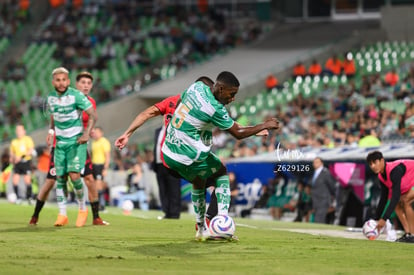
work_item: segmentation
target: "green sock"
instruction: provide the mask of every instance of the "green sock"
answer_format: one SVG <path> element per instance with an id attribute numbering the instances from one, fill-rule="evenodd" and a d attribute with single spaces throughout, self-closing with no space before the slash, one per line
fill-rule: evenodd
<path id="1" fill-rule="evenodd" d="M 205 189 L 197 190 L 193 189 L 191 193 L 191 198 L 196 216 L 196 221 L 198 224 L 203 223 L 204 223 L 205 212 L 206 208 L 205 193 Z"/>
<path id="2" fill-rule="evenodd" d="M 230 189 L 229 176 L 225 175 L 218 178 L 217 178 L 216 182 L 216 186 L 215 190 L 217 198 L 218 210 L 218 215 L 228 215 L 228 212 L 230 204 L 231 197 L 230 196 Z"/>

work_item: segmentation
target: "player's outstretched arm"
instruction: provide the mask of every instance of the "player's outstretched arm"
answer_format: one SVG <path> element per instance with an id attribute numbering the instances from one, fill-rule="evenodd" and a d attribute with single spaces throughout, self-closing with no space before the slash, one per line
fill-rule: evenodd
<path id="1" fill-rule="evenodd" d="M 231 128 L 227 130 L 231 135 L 238 139 L 242 139 L 256 134 L 263 135 L 268 133 L 265 130 L 279 129 L 279 121 L 275 118 L 271 118 L 269 119 L 268 119 L 264 122 L 260 124 L 253 126 L 242 126 L 236 122 L 235 122 Z"/>
<path id="2" fill-rule="evenodd" d="M 140 127 L 148 120 L 154 117 L 161 115 L 161 114 L 160 110 L 154 105 L 149 107 L 145 110 L 137 115 L 133 122 L 132 122 L 128 128 L 121 136 L 117 138 L 115 142 L 115 146 L 119 149 L 123 149 L 126 145 L 128 142 L 130 136 Z"/>

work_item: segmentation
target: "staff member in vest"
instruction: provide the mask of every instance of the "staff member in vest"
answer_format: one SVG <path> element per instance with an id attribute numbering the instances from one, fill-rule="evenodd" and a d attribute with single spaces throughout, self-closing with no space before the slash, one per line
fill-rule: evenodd
<path id="1" fill-rule="evenodd" d="M 376 216 L 378 223 L 377 227 L 379 231 L 385 226 L 387 218 L 389 219 L 394 209 L 404 229 L 405 233 L 402 237 L 395 241 L 414 243 L 414 211 L 411 205 L 414 200 L 414 160 L 403 159 L 390 162 L 386 162 L 381 152 L 379 151 L 373 151 L 368 154 L 366 160 L 372 171 L 379 176 L 378 177 L 381 184 L 381 195 L 379 203 L 377 207 Z"/>
<path id="2" fill-rule="evenodd" d="M 104 136 L 103 129 L 100 127 L 95 127 L 93 134 L 93 139 L 91 147 L 92 155 L 93 172 L 97 187 L 98 191 L 99 198 L 100 204 L 100 210 L 104 210 L 106 205 L 104 197 L 104 190 L 106 187 L 104 181 L 103 181 L 110 163 L 110 155 L 111 147 L 110 143 Z"/>
<path id="3" fill-rule="evenodd" d="M 32 188 L 31 181 L 31 165 L 32 155 L 34 148 L 34 143 L 31 137 L 26 135 L 24 125 L 20 124 L 16 126 L 16 138 L 12 140 L 10 147 L 10 162 L 14 165 L 13 172 L 12 180 L 14 191 L 18 199 L 19 203 L 21 199 L 18 186 L 20 178 L 22 175 L 26 188 L 26 198 L 31 205 Z"/>

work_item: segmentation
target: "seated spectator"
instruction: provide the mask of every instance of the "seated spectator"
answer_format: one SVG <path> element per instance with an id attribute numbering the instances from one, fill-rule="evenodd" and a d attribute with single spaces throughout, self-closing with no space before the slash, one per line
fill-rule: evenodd
<path id="1" fill-rule="evenodd" d="M 41 91 L 38 91 L 35 96 L 33 96 L 30 100 L 29 106 L 29 110 L 32 111 L 36 109 L 41 109 L 43 106 L 44 102 L 44 98 L 42 96 Z"/>
<path id="2" fill-rule="evenodd" d="M 358 144 L 359 147 L 374 147 L 379 146 L 381 145 L 381 141 L 378 138 L 376 133 L 374 129 L 364 129 L 363 132 L 362 136 L 359 141 Z"/>
<path id="3" fill-rule="evenodd" d="M 306 69 L 302 62 L 299 61 L 294 67 L 293 70 L 292 74 L 293 78 L 295 78 L 299 76 L 303 76 L 302 77 L 306 75 Z"/>
<path id="4" fill-rule="evenodd" d="M 326 61 L 324 71 L 326 73 L 329 75 L 340 75 L 341 73 L 342 67 L 342 63 L 338 58 L 336 54 L 333 55 L 333 56 Z"/>
<path id="5" fill-rule="evenodd" d="M 0 108 L 0 124 L 3 125 L 5 124 L 6 120 L 5 112 L 1 109 L 3 108 Z"/>
<path id="6" fill-rule="evenodd" d="M 9 123 L 13 125 L 14 125 L 19 122 L 23 114 L 22 114 L 14 101 L 12 101 L 9 106 L 7 113 L 7 115 L 9 119 Z"/>
<path id="7" fill-rule="evenodd" d="M 302 182 L 298 182 L 298 187 L 297 185 L 299 196 L 299 198 L 297 204 L 297 215 L 294 221 L 297 222 L 302 222 L 304 217 L 306 222 L 308 223 L 310 219 L 310 215 L 312 211 L 311 189 L 310 185 L 306 185 Z"/>
<path id="8" fill-rule="evenodd" d="M 273 75 L 271 74 L 269 74 L 266 79 L 265 82 L 266 87 L 267 91 L 268 92 L 269 92 L 273 89 L 277 87 L 279 83 L 278 79 Z"/>
<path id="9" fill-rule="evenodd" d="M 315 59 L 314 59 L 308 69 L 308 73 L 310 76 L 314 76 L 319 75 L 322 73 L 322 67 L 319 62 Z"/>
<path id="10" fill-rule="evenodd" d="M 399 79 L 399 77 L 394 67 L 392 70 L 388 72 L 385 76 L 384 81 L 387 86 L 394 86 L 398 83 Z"/>
<path id="11" fill-rule="evenodd" d="M 343 71 L 345 75 L 349 78 L 353 78 L 355 76 L 356 70 L 354 59 L 352 58 L 352 54 L 348 53 L 343 63 Z"/>
<path id="12" fill-rule="evenodd" d="M 285 204 L 289 202 L 291 198 L 290 197 L 285 195 L 286 183 L 285 184 L 284 179 L 281 175 L 277 175 L 274 179 L 272 184 L 276 185 L 274 190 L 276 191 L 268 198 L 267 205 L 269 207 L 269 211 L 271 215 L 274 220 L 280 220 L 283 214 L 283 208 Z M 277 189 L 281 189 L 280 195 Z M 276 187 L 281 184 L 284 186 L 280 187 Z"/>
<path id="13" fill-rule="evenodd" d="M 130 200 L 136 203 L 139 203 L 139 208 L 146 211 L 149 210 L 149 205 L 147 195 L 145 191 L 145 185 L 143 181 L 143 177 L 141 165 L 137 163 L 132 167 L 132 171 L 128 174 L 126 183 L 127 187 L 127 193 L 120 196 L 118 202 L 117 206 L 121 208 L 125 200 Z"/>

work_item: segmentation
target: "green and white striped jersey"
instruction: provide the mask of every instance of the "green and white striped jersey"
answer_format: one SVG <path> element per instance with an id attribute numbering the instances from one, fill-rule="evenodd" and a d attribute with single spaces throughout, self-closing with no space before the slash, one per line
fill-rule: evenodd
<path id="1" fill-rule="evenodd" d="M 58 143 L 71 143 L 76 142 L 77 137 L 81 135 L 83 130 L 82 117 L 82 111 L 92 107 L 91 103 L 83 93 L 75 89 L 68 87 L 67 91 L 63 95 L 59 95 L 56 91 L 50 93 L 47 98 L 47 102 L 49 111 L 52 115 L 54 120 L 56 139 Z"/>
<path id="2" fill-rule="evenodd" d="M 212 141 L 212 129 L 215 127 L 226 130 L 232 127 L 234 123 L 233 119 L 229 115 L 226 109 L 221 103 L 217 101 L 209 87 L 200 81 L 193 84 L 181 95 L 181 102 L 175 111 L 174 115 L 169 124 L 167 129 L 165 141 L 162 150 L 165 155 L 174 160 L 185 165 L 189 165 L 195 162 L 201 162 L 206 159 L 211 149 Z"/>

